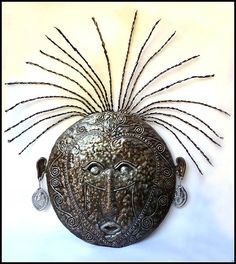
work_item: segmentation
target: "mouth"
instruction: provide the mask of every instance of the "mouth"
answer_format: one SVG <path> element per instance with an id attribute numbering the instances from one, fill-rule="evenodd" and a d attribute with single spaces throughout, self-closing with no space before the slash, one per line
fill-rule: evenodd
<path id="1" fill-rule="evenodd" d="M 117 223 L 109 221 L 110 222 L 107 222 L 101 226 L 100 227 L 101 230 L 105 233 L 109 235 L 113 235 L 120 231 L 121 227 Z"/>
<path id="2" fill-rule="evenodd" d="M 110 221 L 100 226 L 100 230 L 104 232 L 106 234 L 105 237 L 107 240 L 112 241 L 121 233 L 121 226 L 114 222 Z"/>

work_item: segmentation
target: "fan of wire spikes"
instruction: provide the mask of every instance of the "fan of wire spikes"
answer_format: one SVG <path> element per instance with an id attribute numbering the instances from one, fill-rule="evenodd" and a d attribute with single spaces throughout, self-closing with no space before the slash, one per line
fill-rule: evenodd
<path id="1" fill-rule="evenodd" d="M 143 72 L 148 65 L 164 48 L 168 44 L 175 34 L 175 32 L 168 38 L 162 46 L 149 57 L 138 72 L 137 71 L 144 49 L 160 20 L 154 24 L 140 49 L 126 87 L 124 87 L 124 81 L 126 73 L 126 68 L 130 50 L 131 42 L 137 16 L 136 10 L 132 24 L 122 74 L 118 102 L 118 108 L 114 110 L 114 103 L 112 83 L 111 66 L 108 54 L 104 40 L 98 24 L 94 17 L 92 19 L 98 33 L 106 60 L 109 78 L 109 89 L 106 88 L 103 82 L 91 65 L 76 47 L 70 41 L 60 29 L 56 29 L 63 39 L 82 61 L 81 63 L 73 56 L 48 36 L 46 36 L 51 43 L 72 61 L 77 65 L 77 67 L 57 57 L 51 55 L 41 50 L 40 53 L 55 62 L 65 66 L 80 74 L 87 83 L 86 88 L 77 81 L 62 73 L 53 70 L 32 62 L 25 62 L 28 64 L 39 68 L 52 74 L 65 79 L 77 85 L 80 90 L 86 93 L 88 99 L 76 92 L 55 83 L 48 82 L 26 81 L 9 82 L 5 85 L 28 85 L 49 86 L 63 90 L 69 95 L 74 96 L 62 96 L 58 95 L 42 96 L 36 97 L 21 101 L 4 111 L 8 112 L 15 109 L 20 105 L 27 104 L 29 102 L 55 98 L 60 99 L 65 99 L 69 102 L 75 101 L 77 104 L 69 104 L 63 105 L 33 113 L 6 129 L 5 132 L 9 131 L 17 127 L 24 122 L 36 116 L 51 113 L 57 110 L 63 110 L 69 108 L 74 110 L 62 112 L 45 117 L 35 122 L 12 138 L 7 141 L 10 143 L 38 124 L 49 119 L 61 117 L 58 121 L 52 124 L 45 129 L 26 145 L 19 153 L 23 153 L 27 148 L 50 129 L 63 121 L 76 116 L 81 117 L 97 112 L 114 111 L 122 111 L 128 114 L 136 113 L 147 122 L 157 124 L 170 132 L 182 146 L 196 166 L 201 175 L 202 172 L 188 149 L 179 138 L 178 133 L 186 137 L 209 163 L 212 164 L 209 158 L 195 142 L 182 130 L 171 123 L 166 121 L 164 117 L 171 117 L 178 120 L 195 129 L 206 137 L 213 143 L 220 146 L 213 137 L 208 134 L 210 132 L 216 137 L 222 139 L 217 132 L 204 121 L 195 115 L 176 107 L 171 106 L 172 103 L 196 104 L 204 107 L 211 108 L 226 115 L 230 115 L 223 110 L 211 105 L 199 101 L 181 100 L 157 100 L 158 94 L 179 84 L 194 79 L 213 77 L 215 75 L 194 75 L 177 81 L 163 87 L 152 92 L 148 92 L 147 87 L 159 78 L 159 77 L 173 69 L 180 67 L 184 64 L 197 58 L 200 55 L 196 55 L 181 61 L 174 65 L 169 67 L 157 74 L 138 90 L 136 87 L 137 83 Z M 200 122 L 208 131 L 208 133 L 178 115 L 180 113 Z M 148 98 L 152 98 L 152 102 L 140 107 L 141 102 L 145 101 Z M 168 110 L 174 110 L 176 114 L 169 114 Z M 92 96 L 91 91 L 95 93 L 96 97 Z"/>

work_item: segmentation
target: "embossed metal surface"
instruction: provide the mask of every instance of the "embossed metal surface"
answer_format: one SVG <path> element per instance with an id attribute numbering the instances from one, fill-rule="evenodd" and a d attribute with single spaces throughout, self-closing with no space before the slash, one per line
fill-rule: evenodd
<path id="1" fill-rule="evenodd" d="M 51 152 L 47 167 L 47 180 L 50 199 L 59 219 L 73 234 L 90 243 L 104 246 L 121 247 L 140 241 L 156 229 L 165 217 L 174 198 L 176 179 L 176 169 L 169 151 L 165 143 L 155 130 L 137 115 L 120 112 L 104 112 L 91 114 L 80 120 L 67 129 L 57 140 Z"/>

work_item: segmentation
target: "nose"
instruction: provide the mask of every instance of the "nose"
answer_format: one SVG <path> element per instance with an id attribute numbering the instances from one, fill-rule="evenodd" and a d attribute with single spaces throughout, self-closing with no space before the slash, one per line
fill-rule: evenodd
<path id="1" fill-rule="evenodd" d="M 112 180 L 114 172 L 114 170 L 112 169 L 107 169 L 105 173 L 106 173 L 106 205 L 104 209 L 104 213 L 108 215 L 112 213 L 113 212 L 112 208 L 114 200 L 114 196 Z"/>
<path id="2" fill-rule="evenodd" d="M 113 222 L 107 222 L 101 226 L 100 229 L 105 233 L 108 235 L 113 235 L 119 232 L 121 228 L 117 223 Z"/>

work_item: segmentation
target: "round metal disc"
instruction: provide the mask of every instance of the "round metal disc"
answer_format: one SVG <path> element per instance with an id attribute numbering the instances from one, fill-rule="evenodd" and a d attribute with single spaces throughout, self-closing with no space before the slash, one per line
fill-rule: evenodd
<path id="1" fill-rule="evenodd" d="M 49 200 L 48 194 L 41 188 L 38 188 L 36 192 L 35 191 L 33 195 L 32 196 L 32 202 L 35 208 L 40 211 L 45 209 L 47 207 Z"/>
<path id="2" fill-rule="evenodd" d="M 177 186 L 175 194 L 174 203 L 174 205 L 178 208 L 182 207 L 183 206 L 184 206 L 187 201 L 188 195 L 187 197 L 187 192 L 183 186 L 181 185 L 179 186 Z"/>

